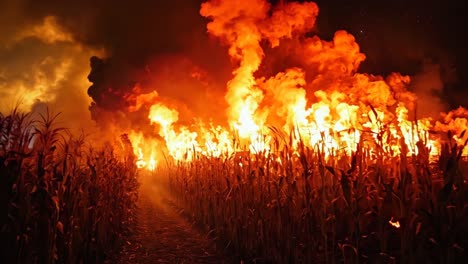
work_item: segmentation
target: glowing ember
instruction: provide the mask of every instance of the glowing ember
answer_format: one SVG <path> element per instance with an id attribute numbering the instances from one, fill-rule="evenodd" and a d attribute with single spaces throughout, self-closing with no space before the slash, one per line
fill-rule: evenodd
<path id="1" fill-rule="evenodd" d="M 389 224 L 395 227 L 396 228 L 400 228 L 400 224 L 399 221 L 394 221 L 393 217 L 389 220 Z"/>

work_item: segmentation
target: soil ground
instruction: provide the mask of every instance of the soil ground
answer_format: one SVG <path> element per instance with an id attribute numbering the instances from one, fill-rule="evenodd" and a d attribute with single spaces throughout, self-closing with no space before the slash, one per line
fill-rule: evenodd
<path id="1" fill-rule="evenodd" d="M 221 251 L 216 248 L 216 244 L 191 224 L 180 214 L 178 209 L 170 202 L 171 198 L 159 182 L 159 185 L 156 181 L 147 179 L 142 181 L 140 189 L 137 217 L 137 226 L 135 234 L 125 243 L 122 249 L 109 263 L 130 263 L 135 264 L 164 263 L 177 264 L 188 263 L 192 264 L 201 263 L 214 263 L 218 264 L 229 263 L 234 263 L 232 259 L 226 257 Z"/>

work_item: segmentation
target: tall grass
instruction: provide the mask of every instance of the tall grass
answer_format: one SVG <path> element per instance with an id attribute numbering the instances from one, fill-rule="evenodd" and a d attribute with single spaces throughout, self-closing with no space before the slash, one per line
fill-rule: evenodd
<path id="1" fill-rule="evenodd" d="M 225 158 L 212 158 L 201 156 L 189 163 L 167 162 L 166 167 L 162 172 L 167 173 L 171 189 L 178 202 L 192 218 L 205 227 L 227 248 L 237 253 L 241 259 L 258 263 L 459 263 L 468 253 L 468 202 L 466 177 L 467 167 L 461 156 L 462 148 L 449 141 L 444 145 L 437 163 L 432 162 L 424 142 L 418 142 L 418 155 L 408 156 L 408 148 L 403 141 L 395 142 L 401 146 L 401 155 L 396 155 L 386 148 L 380 137 L 362 137 L 356 152 L 349 156 L 338 150 L 326 157 L 323 145 L 307 147 L 299 137 L 299 146 L 296 151 L 291 148 L 294 136 L 277 135 L 272 151 L 268 153 L 237 153 Z M 400 223 L 399 229 L 389 223 Z"/>
<path id="2" fill-rule="evenodd" d="M 102 263 L 104 258 L 119 246 L 124 236 L 131 230 L 137 194 L 136 170 L 132 155 L 130 142 L 124 136 L 120 146 L 116 150 L 110 144 L 98 150 L 88 145 L 84 136 L 76 137 L 70 136 L 66 129 L 57 126 L 57 116 L 48 112 L 35 120 L 31 114 L 24 114 L 14 110 L 8 115 L 0 115 L 0 263 Z"/>

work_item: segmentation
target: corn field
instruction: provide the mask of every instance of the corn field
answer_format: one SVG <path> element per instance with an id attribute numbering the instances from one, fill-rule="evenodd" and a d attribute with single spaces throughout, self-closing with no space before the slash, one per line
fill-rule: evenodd
<path id="1" fill-rule="evenodd" d="M 118 248 L 123 239 L 132 229 L 137 196 L 136 170 L 129 140 L 122 136 L 120 144 L 108 144 L 98 149 L 92 148 L 86 141 L 86 137 L 73 137 L 63 128 L 57 126 L 57 115 L 53 115 L 49 112 L 34 119 L 32 113 L 25 114 L 14 110 L 8 115 L 0 115 L 0 251 L 0 263 L 102 263 L 105 258 Z"/>
<path id="2" fill-rule="evenodd" d="M 468 198 L 466 176 L 468 164 L 462 156 L 462 147 L 449 140 L 444 143 L 439 157 L 431 157 L 423 142 L 418 142 L 418 155 L 408 155 L 408 146 L 400 142 L 401 153 L 396 156 L 375 139 L 371 150 L 368 142 L 361 141 L 356 151 L 350 155 L 339 151 L 325 151 L 326 145 L 307 147 L 297 135 L 286 136 L 275 130 L 276 135 L 271 151 L 258 153 L 238 152 L 222 157 L 197 156 L 190 162 L 178 162 L 168 159 L 151 175 L 168 180 L 168 186 L 178 205 L 225 249 L 236 254 L 239 261 L 255 263 L 461 263 L 465 258 L 468 245 Z M 118 249 L 121 244 L 133 231 L 138 193 L 137 171 L 131 143 L 125 135 L 117 142 L 105 144 L 97 149 L 88 144 L 85 136 L 73 137 L 63 128 L 57 126 L 57 115 L 45 114 L 34 120 L 31 113 L 25 114 L 14 111 L 8 115 L 0 115 L 0 228 L 1 263 L 101 263 Z M 294 141 L 299 143 L 296 149 L 292 147 Z"/>
<path id="3" fill-rule="evenodd" d="M 225 248 L 237 254 L 239 259 L 251 263 L 461 263 L 468 254 L 468 198 L 466 176 L 468 168 L 461 154 L 463 148 L 450 141 L 446 142 L 439 157 L 430 157 L 430 151 L 422 142 L 418 142 L 418 154 L 410 156 L 406 144 L 401 142 L 401 154 L 395 155 L 386 150 L 381 142 L 373 142 L 375 151 L 370 151 L 363 139 L 358 145 L 357 151 L 350 155 L 339 153 L 325 155 L 324 146 L 306 147 L 300 139 L 299 147 L 295 150 L 291 148 L 293 138 L 278 134 L 270 152 L 253 154 L 248 152 L 241 152 L 222 158 L 199 156 L 189 163 L 168 161 L 159 173 L 168 175 L 170 189 L 185 212 Z"/>

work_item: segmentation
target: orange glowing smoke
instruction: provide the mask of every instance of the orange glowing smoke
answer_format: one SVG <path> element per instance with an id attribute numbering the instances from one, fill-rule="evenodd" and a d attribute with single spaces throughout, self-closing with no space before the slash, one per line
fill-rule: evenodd
<path id="1" fill-rule="evenodd" d="M 86 92 L 90 84 L 86 78 L 89 73 L 89 59 L 93 54 L 103 56 L 105 52 L 83 45 L 74 39 L 72 33 L 60 24 L 60 20 L 54 16 L 47 16 L 40 20 L 21 23 L 14 26 L 13 30 L 2 30 L 1 36 L 0 53 L 2 60 L 0 64 L 0 113 L 7 113 L 16 108 L 25 112 L 33 111 L 40 112 L 47 106 L 53 111 L 62 113 L 59 119 L 62 127 L 66 127 L 72 133 L 78 135 L 82 132 L 81 128 L 85 127 L 91 131 L 93 124 L 88 106 L 93 102 Z"/>
<path id="2" fill-rule="evenodd" d="M 417 97 L 406 89 L 411 80 L 409 76 L 393 73 L 386 78 L 357 72 L 360 64 L 365 58 L 353 36 L 345 31 L 337 31 L 331 41 L 322 40 L 317 36 L 308 37 L 304 34 L 313 30 L 319 9 L 315 3 L 289 3 L 274 7 L 264 0 L 211 0 L 201 5 L 200 14 L 210 20 L 207 26 L 208 33 L 218 38 L 229 47 L 228 51 L 233 63 L 232 78 L 227 84 L 225 99 L 228 105 L 226 110 L 229 127 L 224 127 L 201 120 L 189 125 L 179 125 L 179 111 L 161 101 L 156 91 L 144 95 L 137 87 L 128 99 L 132 105 L 129 110 L 134 111 L 140 109 L 142 105 L 147 105 L 149 121 L 155 128 L 170 156 L 177 160 L 188 161 L 199 155 L 217 157 L 229 155 L 236 151 L 249 150 L 254 153 L 265 153 L 271 150 L 272 136 L 268 127 L 272 126 L 287 134 L 294 132 L 301 135 L 293 138 L 292 146 L 297 148 L 299 137 L 308 147 L 319 148 L 327 155 L 350 155 L 357 147 L 363 136 L 373 138 L 375 144 L 366 144 L 373 152 L 382 151 L 390 155 L 399 155 L 404 146 L 409 155 L 418 154 L 418 142 L 429 148 L 432 155 L 437 155 L 441 144 L 428 134 L 431 129 L 442 131 L 454 130 L 458 135 L 468 127 L 466 110 L 461 109 L 445 115 L 445 119 L 435 125 L 431 118 L 414 119 L 413 113 L 417 106 Z M 300 62 L 300 66 L 287 68 L 270 76 L 258 76 L 258 70 L 267 55 L 264 50 L 266 44 L 272 50 L 286 45 L 291 57 Z M 140 158 L 141 167 L 145 167 L 149 162 L 146 157 L 154 158 L 154 153 L 141 149 L 152 148 L 151 144 L 143 143 L 146 139 L 137 135 L 130 135 L 131 140 L 137 143 L 135 154 Z M 461 144 L 466 139 L 454 137 Z"/>

